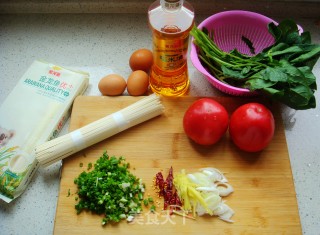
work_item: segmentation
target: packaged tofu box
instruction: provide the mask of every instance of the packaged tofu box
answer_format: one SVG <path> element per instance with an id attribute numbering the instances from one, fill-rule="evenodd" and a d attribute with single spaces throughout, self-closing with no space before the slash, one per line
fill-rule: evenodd
<path id="1" fill-rule="evenodd" d="M 37 145 L 47 141 L 56 137 L 70 114 L 72 104 L 75 98 L 86 90 L 89 82 L 89 74 L 79 71 L 75 71 L 42 61 L 34 61 L 5 100 L 0 107 L 0 198 L 8 203 L 23 193 L 39 165 L 35 159 L 34 150 Z"/>

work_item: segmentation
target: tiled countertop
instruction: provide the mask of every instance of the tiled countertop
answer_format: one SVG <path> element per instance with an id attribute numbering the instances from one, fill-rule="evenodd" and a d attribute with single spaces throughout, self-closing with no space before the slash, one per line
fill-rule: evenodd
<path id="1" fill-rule="evenodd" d="M 151 48 L 151 35 L 148 28 L 146 14 L 110 14 L 8 14 L 0 15 L 0 104 L 4 99 L 19 79 L 35 59 L 42 59 L 57 64 L 79 68 L 88 71 L 91 75 L 91 85 L 87 91 L 88 95 L 99 95 L 96 89 L 96 83 L 103 76 L 111 71 L 127 76 L 130 72 L 128 64 L 128 58 L 134 50 L 142 47 Z M 315 109 L 304 111 L 295 111 L 283 107 L 283 117 L 299 207 L 303 233 L 312 235 L 319 234 L 320 224 L 320 161 L 319 157 L 320 149 L 319 141 L 320 123 L 320 110 L 319 106 Z M 59 186 L 59 174 L 60 164 L 56 164 L 50 167 L 38 171 L 24 194 L 10 204 L 0 201 L 0 234 L 52 234 Z M 212 96 L 223 95 L 212 88 L 208 82 L 189 64 L 191 86 L 190 95 L 197 96 Z M 320 27 L 316 20 L 310 19 L 295 18 L 296 22 L 300 24 L 305 30 L 311 31 L 315 42 L 320 43 Z M 313 70 L 319 81 L 320 75 L 320 60 Z M 199 14 L 196 19 L 200 21 L 207 16 Z M 316 98 L 319 103 L 320 97 L 319 92 L 316 92 Z"/>

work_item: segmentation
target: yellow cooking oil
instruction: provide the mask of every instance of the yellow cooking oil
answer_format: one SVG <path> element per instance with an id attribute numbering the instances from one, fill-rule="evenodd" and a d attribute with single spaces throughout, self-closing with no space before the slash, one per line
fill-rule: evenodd
<path id="1" fill-rule="evenodd" d="M 149 80 L 152 91 L 165 96 L 180 96 L 184 94 L 188 91 L 190 82 L 189 80 L 188 71 L 187 59 L 189 39 L 189 33 L 193 26 L 194 22 L 194 11 L 192 6 L 188 2 L 181 0 L 160 0 L 153 3 L 148 9 L 149 24 L 152 31 L 153 45 L 153 52 L 154 62 L 150 72 Z"/>

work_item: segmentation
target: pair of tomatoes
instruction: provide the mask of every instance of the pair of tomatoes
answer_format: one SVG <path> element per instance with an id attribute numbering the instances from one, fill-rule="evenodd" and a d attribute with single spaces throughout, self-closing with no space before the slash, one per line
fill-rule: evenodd
<path id="1" fill-rule="evenodd" d="M 194 102 L 187 110 L 183 119 L 183 127 L 188 137 L 197 143 L 203 145 L 212 145 L 219 141 L 226 132 L 229 126 L 229 133 L 232 140 L 236 146 L 245 151 L 250 152 L 256 152 L 260 151 L 266 147 L 272 139 L 274 134 L 275 124 L 274 118 L 270 110 L 260 103 L 248 103 L 241 106 L 232 113 L 229 122 L 229 116 L 227 111 L 221 104 L 214 100 L 209 98 L 203 98 Z"/>

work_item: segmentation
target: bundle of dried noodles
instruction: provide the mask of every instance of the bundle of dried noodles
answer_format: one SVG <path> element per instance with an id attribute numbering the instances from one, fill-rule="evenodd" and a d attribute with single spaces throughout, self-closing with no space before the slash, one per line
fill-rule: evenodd
<path id="1" fill-rule="evenodd" d="M 98 120 L 67 134 L 44 143 L 36 147 L 35 152 L 36 158 L 42 166 L 48 166 L 73 154 L 94 144 L 99 142 L 120 132 L 150 119 L 159 115 L 163 112 L 164 108 L 160 101 L 160 97 L 154 94 L 153 94 L 138 101 L 131 105 L 123 109 Z"/>

